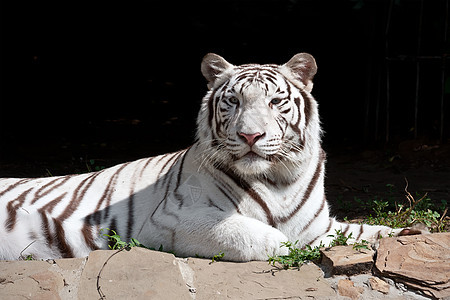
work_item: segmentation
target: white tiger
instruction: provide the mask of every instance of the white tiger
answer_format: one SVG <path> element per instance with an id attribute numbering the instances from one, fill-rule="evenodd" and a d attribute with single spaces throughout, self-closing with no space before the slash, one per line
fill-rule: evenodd
<path id="1" fill-rule="evenodd" d="M 222 251 L 225 259 L 233 261 L 266 260 L 269 255 L 286 254 L 286 248 L 280 248 L 281 242 L 299 240 L 299 246 L 324 244 L 328 244 L 331 238 L 327 236 L 339 228 L 345 234 L 352 232 L 356 240 L 371 240 L 390 234 L 392 229 L 387 227 L 340 223 L 330 216 L 324 190 L 325 154 L 321 147 L 321 132 L 317 103 L 311 95 L 313 77 L 317 69 L 314 58 L 310 54 L 300 53 L 283 65 L 265 65 L 251 64 L 234 66 L 216 54 L 207 54 L 203 60 L 201 69 L 208 82 L 209 90 L 203 100 L 197 121 L 198 129 L 196 142 L 186 150 L 125 163 L 94 173 L 34 179 L 0 179 L 0 259 L 16 260 L 22 255 L 31 255 L 36 258 L 83 257 L 95 249 L 106 249 L 108 242 L 99 234 L 102 228 L 115 229 L 125 241 L 133 237 L 145 245 L 173 251 L 180 256 L 213 256 Z"/>

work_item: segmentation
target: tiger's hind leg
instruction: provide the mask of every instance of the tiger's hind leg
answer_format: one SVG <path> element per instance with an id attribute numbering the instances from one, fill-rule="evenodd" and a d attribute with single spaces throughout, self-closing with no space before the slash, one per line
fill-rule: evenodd
<path id="1" fill-rule="evenodd" d="M 347 244 L 354 244 L 355 242 L 366 241 L 371 244 L 377 246 L 380 238 L 397 236 L 421 234 L 425 234 L 429 233 L 428 229 L 422 224 L 417 224 L 409 228 L 396 228 L 396 229 L 385 226 L 378 225 L 358 224 L 350 224 L 339 222 L 333 219 L 332 224 L 327 232 L 315 240 L 312 244 L 313 246 L 317 246 L 321 243 L 326 246 L 329 246 L 332 241 L 340 234 L 344 235 L 346 237 L 351 237 L 347 240 Z"/>

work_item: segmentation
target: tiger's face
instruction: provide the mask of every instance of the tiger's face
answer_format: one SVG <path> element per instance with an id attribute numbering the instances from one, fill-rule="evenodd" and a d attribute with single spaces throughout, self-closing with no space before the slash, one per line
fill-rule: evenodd
<path id="1" fill-rule="evenodd" d="M 320 129 L 316 115 L 317 105 L 310 93 L 312 86 L 312 78 L 316 71 L 315 60 L 308 54 L 297 54 L 286 65 L 259 65 L 253 64 L 237 66 L 231 65 L 218 55 L 208 54 L 203 60 L 202 71 L 207 80 L 210 90 L 204 99 L 198 122 L 199 127 L 198 136 L 200 143 L 205 146 L 205 160 L 225 170 L 231 170 L 242 177 L 257 176 L 269 176 L 274 173 L 284 173 L 288 178 L 294 171 L 299 159 L 307 146 L 307 139 L 311 139 L 311 134 L 317 135 L 316 139 L 320 139 Z M 315 134 L 309 127 L 314 127 L 315 122 Z"/>

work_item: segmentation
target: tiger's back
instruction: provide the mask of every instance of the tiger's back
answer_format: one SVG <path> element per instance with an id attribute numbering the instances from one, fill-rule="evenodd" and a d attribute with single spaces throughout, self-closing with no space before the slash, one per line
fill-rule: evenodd
<path id="1" fill-rule="evenodd" d="M 197 139 L 191 147 L 181 151 L 126 163 L 94 173 L 35 179 L 0 179 L 0 240 L 0 259 L 17 259 L 23 254 L 30 254 L 37 258 L 78 257 L 87 255 L 91 250 L 107 248 L 107 241 L 101 237 L 101 229 L 114 229 L 125 240 L 136 237 L 143 245 L 171 250 L 182 256 L 198 255 L 208 257 L 224 251 L 225 259 L 239 261 L 267 259 L 267 255 L 286 254 L 287 249 L 279 247 L 282 242 L 299 240 L 299 245 L 327 243 L 336 228 L 348 236 L 351 232 L 356 239 L 373 240 L 392 231 L 389 227 L 348 224 L 341 223 L 330 217 L 324 189 L 325 154 L 321 147 L 321 132 L 317 103 L 311 94 L 312 82 L 317 67 L 311 55 L 302 53 L 296 55 L 285 65 L 232 65 L 216 54 L 207 54 L 202 63 L 202 73 L 208 81 L 209 91 L 203 99 L 197 121 Z"/>

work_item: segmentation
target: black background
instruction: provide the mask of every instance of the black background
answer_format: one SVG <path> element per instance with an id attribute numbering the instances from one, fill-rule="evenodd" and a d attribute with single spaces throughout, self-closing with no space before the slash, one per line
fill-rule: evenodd
<path id="1" fill-rule="evenodd" d="M 176 150 L 188 146 L 195 136 L 195 120 L 201 99 L 206 91 L 206 82 L 200 72 L 201 59 L 207 52 L 216 52 L 233 64 L 252 63 L 286 63 L 295 53 L 308 52 L 316 58 L 318 67 L 313 94 L 320 104 L 320 113 L 325 133 L 324 141 L 327 148 L 341 149 L 353 144 L 359 147 L 385 147 L 387 135 L 391 144 L 414 137 L 414 103 L 416 88 L 416 64 L 412 56 L 417 54 L 420 9 L 421 1 L 297 1 L 293 0 L 231 1 L 188 1 L 178 2 L 166 1 L 69 1 L 1 2 L 1 23 L 0 162 L 59 160 L 64 163 L 71 160 L 112 157 L 120 161 Z M 417 137 L 437 143 L 446 143 L 450 135 L 449 111 L 450 71 L 440 58 L 421 62 Z M 448 45 L 443 42 L 447 0 L 424 2 L 420 56 L 437 56 L 450 52 Z M 446 68 L 447 92 L 444 103 L 444 135 L 440 141 L 440 107 L 442 66 Z M 391 98 L 389 108 L 386 104 L 386 55 L 407 59 L 390 63 Z M 385 31 L 390 11 L 389 36 Z M 389 129 L 385 124 L 389 112 Z M 390 47 L 386 53 L 386 39 Z"/>

